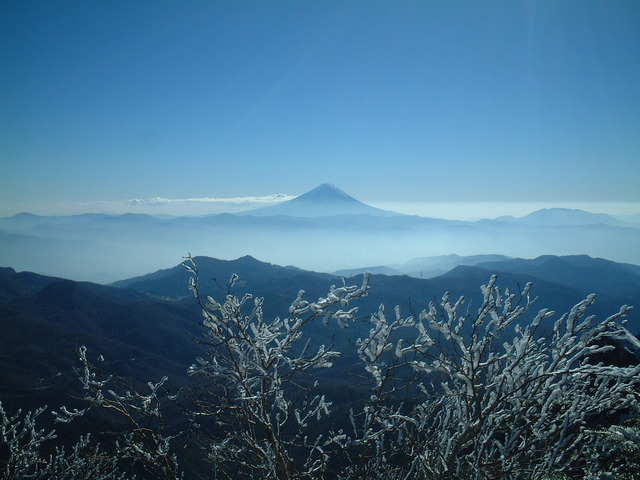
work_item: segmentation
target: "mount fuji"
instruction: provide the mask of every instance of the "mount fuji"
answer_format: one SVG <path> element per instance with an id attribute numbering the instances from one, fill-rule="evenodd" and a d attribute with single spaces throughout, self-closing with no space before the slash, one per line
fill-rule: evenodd
<path id="1" fill-rule="evenodd" d="M 201 216 L 164 217 L 140 214 L 109 215 L 105 214 L 89 214 L 60 217 L 43 217 L 26 214 L 0 219 L 0 265 L 70 279 L 110 282 L 160 269 L 171 259 L 180 259 L 189 251 L 201 256 L 226 259 L 249 255 L 282 265 L 294 265 L 309 270 L 329 272 L 372 265 L 402 266 L 411 259 L 455 254 L 465 257 L 494 253 L 510 257 L 533 258 L 543 255 L 587 255 L 640 266 L 640 229 L 629 224 L 614 224 L 603 216 L 584 212 L 555 210 L 531 215 L 522 219 L 501 218 L 492 220 L 461 221 L 406 215 L 379 209 L 357 200 L 331 184 L 324 184 L 304 194 L 279 204 L 241 213 L 226 213 Z M 421 264 L 410 272 L 431 271 L 431 265 Z"/>
<path id="2" fill-rule="evenodd" d="M 391 216 L 402 215 L 395 212 L 379 209 L 366 204 L 347 194 L 334 185 L 326 183 L 321 185 L 310 191 L 290 200 L 274 205 L 244 212 L 237 215 L 272 216 L 313 217 L 325 217 L 337 215 L 352 215 Z"/>

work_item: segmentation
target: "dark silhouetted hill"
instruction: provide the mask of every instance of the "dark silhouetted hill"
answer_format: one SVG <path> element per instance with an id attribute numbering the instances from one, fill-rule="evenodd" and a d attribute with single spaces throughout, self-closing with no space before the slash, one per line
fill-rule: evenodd
<path id="1" fill-rule="evenodd" d="M 189 382 L 185 371 L 199 353 L 199 347 L 191 338 L 199 334 L 200 313 L 194 306 L 161 301 L 136 291 L 42 276 L 26 272 L 17 273 L 10 269 L 1 269 L 0 275 L 0 399 L 7 405 L 58 405 L 68 400 L 68 395 L 79 387 L 74 369 L 79 366 L 76 349 L 84 344 L 93 358 L 102 355 L 105 359 L 103 367 L 106 374 L 115 373 L 143 385 L 150 380 L 157 380 L 168 374 L 173 385 Z"/>
<path id="2" fill-rule="evenodd" d="M 0 270 L 0 400 L 55 405 L 77 386 L 74 369 L 77 365 L 75 348 L 86 344 L 91 354 L 105 356 L 104 368 L 140 382 L 159 379 L 167 373 L 175 384 L 189 382 L 185 370 L 202 351 L 193 338 L 200 335 L 201 316 L 195 300 L 187 288 L 189 274 L 182 265 L 107 286 L 48 277 L 6 268 Z M 404 315 L 417 314 L 431 302 L 438 304 L 446 291 L 454 298 L 464 295 L 471 315 L 482 302 L 480 287 L 497 271 L 499 285 L 517 295 L 527 282 L 533 282 L 532 296 L 537 298 L 530 315 L 545 307 L 557 311 L 552 322 L 592 291 L 597 293 L 597 301 L 591 311 L 599 321 L 618 311 L 622 304 L 635 304 L 639 298 L 633 282 L 637 282 L 637 267 L 585 257 L 548 257 L 529 261 L 515 259 L 472 266 L 458 266 L 440 277 L 423 279 L 402 275 L 371 275 L 370 294 L 351 305 L 359 307 L 359 318 L 345 331 L 333 323 L 325 327 L 319 322 L 310 325 L 306 332 L 314 345 L 326 344 L 344 353 L 333 370 L 319 373 L 343 381 L 343 373 L 354 368 L 356 361 L 354 342 L 371 328 L 370 315 L 384 304 L 389 315 L 393 316 L 393 307 L 399 305 Z M 326 293 L 332 284 L 341 285 L 342 279 L 335 276 L 275 265 L 247 256 L 232 261 L 195 257 L 201 276 L 201 292 L 222 302 L 227 292 L 226 282 L 234 272 L 240 277 L 233 290 L 238 295 L 249 293 L 265 298 L 264 309 L 266 318 L 288 316 L 288 308 L 300 289 L 305 289 L 307 299 L 314 300 Z M 627 328 L 635 335 L 640 331 L 637 311 L 632 311 Z M 625 281 L 626 288 L 605 286 L 607 282 Z M 358 275 L 346 280 L 347 284 L 361 284 L 362 276 Z"/>
<path id="3" fill-rule="evenodd" d="M 231 261 L 199 256 L 193 259 L 199 270 L 200 285 L 203 292 L 215 293 L 226 290 L 229 280 L 234 273 L 240 276 L 236 288 L 244 290 L 248 288 L 260 291 L 274 290 L 276 286 L 289 283 L 301 284 L 319 279 L 328 282 L 335 278 L 328 274 L 307 271 L 293 267 L 283 267 L 260 261 L 248 255 Z M 182 299 L 194 297 L 187 284 L 189 276 L 185 267 L 181 264 L 171 268 L 158 271 L 150 274 L 119 281 L 112 284 L 112 286 L 122 288 L 129 288 L 150 294 L 159 297 L 174 299 Z"/>
<path id="4" fill-rule="evenodd" d="M 546 255 L 531 259 L 512 259 L 507 261 L 478 263 L 477 266 L 498 272 L 508 272 L 521 274 L 588 291 L 616 295 L 622 295 L 640 290 L 640 267 L 635 265 L 619 263 L 599 258 L 592 258 L 586 255 L 558 256 Z"/>

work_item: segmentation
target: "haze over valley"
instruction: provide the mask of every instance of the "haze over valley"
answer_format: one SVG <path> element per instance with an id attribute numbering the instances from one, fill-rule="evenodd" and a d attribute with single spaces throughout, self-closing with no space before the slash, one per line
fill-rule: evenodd
<path id="1" fill-rule="evenodd" d="M 567 209 L 541 210 L 520 218 L 504 217 L 474 221 L 445 220 L 400 214 L 366 205 L 331 184 L 323 184 L 301 196 L 269 206 L 236 214 L 172 217 L 132 214 L 117 215 L 91 214 L 52 217 L 21 214 L 0 219 L 0 265 L 78 280 L 87 280 L 106 283 L 151 272 L 171 265 L 189 253 L 231 260 L 248 254 L 265 261 L 323 272 L 367 267 L 401 265 L 418 258 L 455 254 L 461 256 L 497 254 L 513 257 L 532 258 L 542 255 L 570 255 L 581 254 L 640 265 L 640 227 L 607 215 Z"/>

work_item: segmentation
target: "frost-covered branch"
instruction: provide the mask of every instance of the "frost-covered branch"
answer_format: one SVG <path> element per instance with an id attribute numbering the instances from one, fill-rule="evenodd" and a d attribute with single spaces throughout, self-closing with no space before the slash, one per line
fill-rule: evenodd
<path id="1" fill-rule="evenodd" d="M 617 416 L 637 413 L 640 366 L 625 368 L 592 363 L 589 359 L 613 348 L 605 340 L 625 329 L 617 322 L 629 312 L 628 306 L 599 324 L 586 313 L 595 296 L 589 296 L 556 321 L 546 337 L 544 332 L 551 326 L 545 321 L 555 313 L 542 308 L 529 322 L 524 317 L 531 309 L 530 284 L 517 294 L 501 291 L 494 276 L 482 287 L 483 301 L 475 315 L 464 309 L 464 296 L 453 302 L 446 293 L 439 305 L 432 304 L 417 317 L 402 318 L 398 312 L 394 322 L 388 322 L 382 309 L 372 317 L 373 326 L 368 337 L 358 340 L 358 355 L 373 379 L 375 395 L 360 417 L 362 427 L 358 427 L 352 414 L 352 423 L 361 440 L 382 449 L 381 439 L 386 438 L 386 452 L 393 451 L 387 443 L 393 440 L 412 456 L 409 468 L 415 478 L 534 478 L 548 472 L 571 471 L 584 465 L 586 452 L 599 441 L 587 426 L 594 421 L 617 421 Z M 431 377 L 430 385 L 421 384 L 422 400 L 403 410 L 377 401 L 381 390 L 398 359 L 404 359 L 417 371 Z M 414 329 L 408 337 L 395 334 L 401 328 Z"/>
<path id="2" fill-rule="evenodd" d="M 82 367 L 78 370 L 83 393 L 82 399 L 88 405 L 83 409 L 70 409 L 64 406 L 57 411 L 52 412 L 57 423 L 68 423 L 79 417 L 85 416 L 90 410 L 102 410 L 115 414 L 120 422 L 124 422 L 127 426 L 121 434 L 112 434 L 110 439 L 114 445 L 115 451 L 112 455 L 120 463 L 131 465 L 145 474 L 157 478 L 173 479 L 182 478 L 176 455 L 176 445 L 182 436 L 181 432 L 168 433 L 163 414 L 163 405 L 166 400 L 175 400 L 175 398 L 164 394 L 163 386 L 168 379 L 164 377 L 158 382 L 147 382 L 148 393 L 142 393 L 120 379 L 120 385 L 113 385 L 116 379 L 113 375 L 102 379 L 98 374 L 98 369 L 88 361 L 86 347 L 82 346 L 77 350 Z M 103 357 L 99 356 L 98 361 L 103 362 Z"/>
<path id="3" fill-rule="evenodd" d="M 135 479 L 136 476 L 120 468 L 120 462 L 116 453 L 104 449 L 100 444 L 93 441 L 90 434 L 85 435 L 69 448 L 55 443 L 58 438 L 54 430 L 45 430 L 36 425 L 38 418 L 46 411 L 46 407 L 42 407 L 33 412 L 22 413 L 19 409 L 13 416 L 7 413 L 0 401 L 0 478 L 7 480 L 38 479 L 76 480 L 80 479 L 113 480 Z"/>
<path id="4" fill-rule="evenodd" d="M 222 303 L 209 296 L 204 298 L 199 291 L 199 271 L 193 259 L 188 257 L 184 265 L 191 275 L 189 286 L 202 308 L 204 332 L 201 342 L 208 347 L 206 356 L 198 358 L 188 373 L 210 379 L 214 386 L 208 392 L 209 398 L 201 403 L 200 415 L 214 418 L 222 435 L 208 442 L 209 459 L 228 477 L 243 476 L 274 479 L 309 478 L 324 470 L 329 459 L 326 451 L 327 443 L 337 444 L 345 437 L 339 432 L 333 436 L 309 438 L 306 432 L 311 421 L 317 422 L 330 413 L 331 403 L 322 396 L 312 394 L 313 384 L 306 386 L 295 380 L 313 369 L 331 367 L 340 354 L 324 344 L 314 348 L 309 341 L 303 341 L 303 328 L 318 318 L 325 323 L 334 320 L 343 328 L 355 316 L 357 309 L 350 306 L 351 301 L 367 294 L 369 276 L 365 275 L 361 286 L 331 286 L 326 297 L 311 301 L 305 300 L 305 293 L 302 289 L 291 304 L 287 318 L 267 319 L 263 312 L 263 299 L 246 294 L 240 298 L 229 292 Z M 307 459 L 303 462 L 293 461 L 302 456 Z"/>
<path id="5" fill-rule="evenodd" d="M 382 305 L 371 317 L 370 329 L 354 343 L 360 366 L 355 376 L 367 382 L 362 395 L 341 406 L 319 388 L 318 369 L 330 369 L 341 355 L 333 345 L 313 343 L 306 328 L 315 322 L 348 326 L 358 312 L 351 302 L 368 294 L 369 275 L 364 275 L 362 285 L 330 286 L 327 295 L 311 301 L 301 289 L 284 317 L 266 318 L 263 299 L 247 294 L 237 297 L 232 290 L 238 278 L 234 274 L 222 299 L 200 294 L 198 265 L 189 256 L 184 264 L 190 275 L 189 286 L 201 308 L 204 352 L 187 371 L 201 380 L 194 394 L 194 408 L 188 411 L 190 443 L 199 446 L 212 466 L 210 478 L 303 479 L 472 480 L 550 478 L 555 475 L 592 480 L 635 471 L 640 444 L 639 423 L 640 364 L 624 367 L 600 363 L 621 338 L 637 343 L 621 323 L 631 310 L 626 306 L 602 322 L 587 313 L 596 299 L 592 294 L 561 316 L 547 309 L 534 310 L 530 283 L 516 293 L 499 287 L 495 275 L 483 286 L 480 304 L 473 310 L 464 297 L 453 300 L 448 292 L 419 313 L 406 317 L 398 306 L 390 315 Z M 45 451 L 57 434 L 35 425 L 47 407 L 26 413 L 7 414 L 1 405 L 0 476 L 10 478 L 133 478 L 132 471 L 145 478 L 181 478 L 176 452 L 186 438 L 170 429 L 164 421 L 167 404 L 177 400 L 165 392 L 166 376 L 138 390 L 118 377 L 102 377 L 81 346 L 79 376 L 85 408 L 62 407 L 53 414 L 58 423 L 76 422 L 90 413 L 104 412 L 119 419 L 121 430 L 106 436 L 87 435 L 66 449 L 56 444 Z"/>

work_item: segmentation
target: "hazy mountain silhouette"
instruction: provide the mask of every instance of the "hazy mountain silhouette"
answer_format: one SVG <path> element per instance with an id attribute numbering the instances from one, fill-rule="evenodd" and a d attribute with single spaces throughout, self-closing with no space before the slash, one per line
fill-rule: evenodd
<path id="1" fill-rule="evenodd" d="M 402 264 L 394 264 L 386 266 L 365 267 L 354 269 L 336 271 L 333 274 L 347 276 L 360 274 L 366 271 L 388 275 L 407 275 L 418 278 L 432 278 L 444 274 L 459 265 L 473 266 L 483 262 L 493 261 L 498 262 L 512 258 L 502 255 L 483 255 L 461 256 L 454 254 L 437 256 L 414 258 Z"/>
<path id="2" fill-rule="evenodd" d="M 0 219 L 0 265 L 59 277 L 107 283 L 155 271 L 176 263 L 189 252 L 196 255 L 230 259 L 248 255 L 282 265 L 294 264 L 304 269 L 327 272 L 346 269 L 350 275 L 364 266 L 387 266 L 401 273 L 427 277 L 442 273 L 456 265 L 443 258 L 442 265 L 430 264 L 405 265 L 411 259 L 446 256 L 452 254 L 467 258 L 494 251 L 508 257 L 533 258 L 543 255 L 585 255 L 640 265 L 640 229 L 626 224 L 611 224 L 610 217 L 563 209 L 535 212 L 529 216 L 511 221 L 497 219 L 467 222 L 395 214 L 366 205 L 331 185 L 324 184 L 290 201 L 242 214 L 222 214 L 197 217 L 166 217 L 136 214 L 115 215 L 93 214 L 56 217 L 44 217 L 28 214 Z"/>
<path id="3" fill-rule="evenodd" d="M 368 272 L 372 274 L 380 274 L 390 276 L 404 275 L 403 273 L 389 266 L 380 265 L 382 266 L 377 266 L 365 267 L 349 269 L 338 270 L 332 273 L 334 275 L 344 277 L 351 277 L 362 274 L 365 272 Z"/>
<path id="4" fill-rule="evenodd" d="M 271 216 L 281 215 L 299 217 L 322 217 L 338 215 L 361 215 L 388 216 L 401 215 L 395 212 L 387 211 L 370 206 L 345 193 L 333 184 L 322 184 L 314 189 L 293 199 L 278 204 L 242 213 L 246 215 Z"/>
<path id="5" fill-rule="evenodd" d="M 530 225 L 544 225 L 548 226 L 553 225 L 557 226 L 570 225 L 595 225 L 600 224 L 612 226 L 631 226 L 630 224 L 606 214 L 597 214 L 578 209 L 554 208 L 547 208 L 538 210 L 523 217 L 517 218 L 509 216 L 498 217 L 496 220 L 514 223 Z"/>

